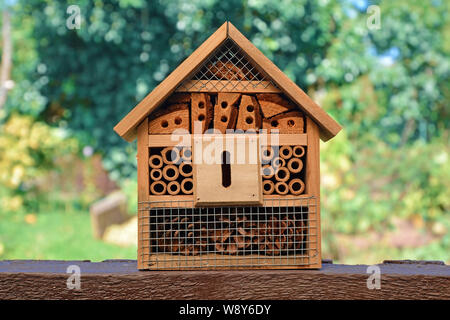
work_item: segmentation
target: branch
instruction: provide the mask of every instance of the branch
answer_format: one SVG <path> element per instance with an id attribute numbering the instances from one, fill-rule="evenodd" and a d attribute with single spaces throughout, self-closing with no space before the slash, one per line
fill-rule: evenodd
<path id="1" fill-rule="evenodd" d="M 9 12 L 5 9 L 2 14 L 3 18 L 2 33 L 2 57 L 0 67 L 0 108 L 1 110 L 6 102 L 8 89 L 11 89 L 8 85 L 10 78 L 11 71 L 12 65 L 12 52 L 11 29 L 11 25 L 10 16 Z"/>

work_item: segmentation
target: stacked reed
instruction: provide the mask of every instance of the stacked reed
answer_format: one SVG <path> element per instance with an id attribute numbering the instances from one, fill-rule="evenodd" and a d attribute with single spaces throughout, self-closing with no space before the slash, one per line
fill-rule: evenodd
<path id="1" fill-rule="evenodd" d="M 234 255 L 247 254 L 270 255 L 288 255 L 299 254 L 306 248 L 307 236 L 307 225 L 304 214 L 283 213 L 271 215 L 260 215 L 259 219 L 254 216 L 246 215 L 214 215 L 217 219 L 206 218 L 205 215 L 179 215 L 175 217 L 166 217 L 152 224 L 155 230 L 152 236 L 156 252 L 189 255 L 210 253 Z"/>
<path id="2" fill-rule="evenodd" d="M 194 185 L 193 181 L 192 154 L 190 146 L 181 148 L 177 147 L 167 147 L 165 148 L 150 148 L 149 166 L 150 184 L 150 195 L 187 195 L 192 194 Z"/>
<path id="3" fill-rule="evenodd" d="M 276 194 L 281 195 L 299 195 L 303 193 L 305 189 L 304 178 L 304 162 L 301 160 L 305 158 L 305 148 L 302 146 L 282 146 L 278 147 L 270 146 L 266 146 L 262 148 L 262 159 L 263 193 L 266 195 Z"/>

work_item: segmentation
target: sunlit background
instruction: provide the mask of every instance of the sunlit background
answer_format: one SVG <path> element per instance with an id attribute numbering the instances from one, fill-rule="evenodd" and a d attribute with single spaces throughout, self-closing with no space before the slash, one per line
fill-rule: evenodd
<path id="1" fill-rule="evenodd" d="M 347 0 L 275 0 L 271 1 L 199 0 L 150 1 L 138 0 L 80 0 L 76 1 L 38 0 L 5 0 L 1 3 L 0 130 L 0 259 L 89 259 L 94 261 L 118 258 L 136 259 L 136 143 L 128 144 L 112 131 L 113 126 L 200 44 L 226 20 L 230 21 L 345 128 L 336 138 L 321 146 L 321 173 L 323 257 L 342 263 L 378 263 L 386 259 L 424 259 L 450 261 L 450 135 L 450 0 L 351 1 Z M 109 226 L 99 239 L 95 237 L 89 211 L 92 204 L 106 197 L 120 199 L 125 194 L 127 215 L 122 224 Z M 73 28 L 73 12 L 67 12 L 69 5 L 77 5 L 81 14 L 81 26 Z"/>

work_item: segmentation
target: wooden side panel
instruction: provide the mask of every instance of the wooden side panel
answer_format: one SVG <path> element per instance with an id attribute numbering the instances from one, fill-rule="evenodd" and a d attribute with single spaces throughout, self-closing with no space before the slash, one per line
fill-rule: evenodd
<path id="1" fill-rule="evenodd" d="M 147 267 L 143 265 L 143 259 L 144 255 L 143 248 L 149 248 L 149 241 L 144 239 L 145 234 L 143 228 L 144 225 L 148 225 L 149 221 L 145 211 L 140 211 L 141 203 L 149 200 L 149 170 L 148 161 L 149 157 L 148 138 L 148 120 L 146 119 L 138 126 L 137 157 L 138 190 L 138 256 L 138 269 L 143 269 Z"/>
<path id="2" fill-rule="evenodd" d="M 195 124 L 197 122 L 200 126 L 201 132 L 194 132 L 197 133 L 203 133 L 207 130 L 212 119 L 213 113 L 213 108 L 208 94 L 204 93 L 191 93 L 191 120 L 193 131 L 198 130 Z"/>
<path id="3" fill-rule="evenodd" d="M 166 108 L 165 108 L 158 113 L 153 115 L 149 121 L 149 127 L 148 134 L 171 134 L 174 130 L 178 129 L 182 129 L 188 133 L 190 128 L 189 121 L 189 108 L 187 104 L 173 104 Z"/>
<path id="4" fill-rule="evenodd" d="M 273 130 L 279 130 L 279 133 L 284 134 L 296 134 L 304 132 L 304 126 L 303 113 L 296 111 L 292 111 L 290 112 L 284 113 L 269 119 L 263 119 L 263 129 L 266 129 L 269 133 Z"/>
<path id="5" fill-rule="evenodd" d="M 226 133 L 226 129 L 234 129 L 236 122 L 237 118 L 238 110 L 234 104 L 237 104 L 241 95 L 238 93 L 223 93 L 219 92 L 218 95 L 217 102 L 214 108 L 214 128 L 218 130 L 222 133 Z"/>
<path id="6" fill-rule="evenodd" d="M 316 197 L 316 209 L 314 214 L 310 214 L 311 225 L 315 226 L 317 241 L 312 234 L 310 241 L 311 245 L 311 249 L 315 249 L 314 247 L 316 242 L 318 255 L 311 260 L 313 267 L 321 268 L 321 246 L 320 201 L 320 154 L 319 143 L 320 139 L 319 134 L 319 129 L 316 123 L 308 117 L 306 117 L 307 142 L 306 167 L 306 193 L 312 196 Z"/>
<path id="7" fill-rule="evenodd" d="M 247 95 L 242 95 L 241 102 L 239 108 L 239 114 L 237 122 L 236 129 L 245 130 L 243 131 L 252 130 L 256 130 L 261 128 L 261 121 L 260 108 L 258 102 L 255 97 Z"/>

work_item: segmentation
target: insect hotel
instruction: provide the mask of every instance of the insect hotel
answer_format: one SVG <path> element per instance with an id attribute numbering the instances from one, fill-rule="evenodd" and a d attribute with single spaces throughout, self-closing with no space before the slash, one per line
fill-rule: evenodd
<path id="1" fill-rule="evenodd" d="M 274 269 L 321 268 L 319 139 L 326 141 L 335 136 L 341 129 L 340 125 L 334 120 L 284 74 L 230 23 L 226 22 L 118 123 L 114 129 L 120 136 L 130 142 L 137 138 L 138 202 L 138 268 L 142 270 L 184 270 L 268 268 Z"/>

